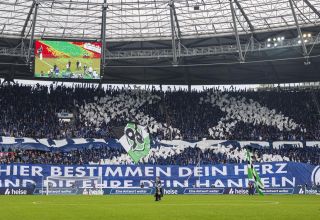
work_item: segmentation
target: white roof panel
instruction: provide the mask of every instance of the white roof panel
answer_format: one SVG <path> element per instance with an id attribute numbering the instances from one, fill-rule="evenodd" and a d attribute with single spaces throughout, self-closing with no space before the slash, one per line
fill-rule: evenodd
<path id="1" fill-rule="evenodd" d="M 108 41 L 119 41 L 161 39 L 171 39 L 171 28 L 169 0 L 107 0 L 106 37 Z M 40 0 L 38 10 L 35 32 L 35 37 L 99 39 L 101 34 L 102 10 L 103 0 Z M 206 36 L 229 35 L 233 34 L 233 26 L 229 0 L 174 0 L 176 14 L 182 38 L 187 38 Z M 237 0 L 238 4 L 234 3 L 238 30 L 240 34 L 250 32 L 250 26 L 245 17 L 246 16 L 256 31 L 271 31 L 281 28 L 291 28 L 295 27 L 294 21 L 288 0 Z M 26 23 L 24 36 L 29 36 L 33 17 L 32 13 L 27 23 L 26 22 L 30 9 L 33 4 L 33 0 L 8 0 L 0 2 L 0 35 L 20 36 Z M 293 2 L 299 23 L 302 27 L 320 24 L 320 18 L 306 2 L 307 0 L 293 0 Z M 308 0 L 314 8 L 320 12 L 320 0 Z M 195 6 L 199 6 L 199 10 L 195 10 Z"/>

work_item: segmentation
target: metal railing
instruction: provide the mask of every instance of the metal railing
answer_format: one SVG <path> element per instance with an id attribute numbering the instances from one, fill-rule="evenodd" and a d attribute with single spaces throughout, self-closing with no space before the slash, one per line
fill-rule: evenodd
<path id="1" fill-rule="evenodd" d="M 168 58 L 172 58 L 173 54 L 173 50 L 170 48 L 166 49 L 151 49 L 129 50 L 109 51 L 108 49 L 105 53 L 106 60 L 143 59 L 153 59 Z M 238 53 L 238 50 L 236 44 L 230 45 L 206 46 L 207 47 L 195 47 L 187 48 L 181 44 L 177 52 L 178 57 L 187 57 L 204 56 L 226 54 Z M 275 42 L 259 42 L 247 41 L 249 43 L 241 44 L 241 48 L 244 53 L 251 52 L 255 52 L 278 49 L 278 48 L 282 48 L 301 47 L 301 42 L 299 38 L 293 39 L 286 39 Z M 27 48 L 22 46 L 20 47 L 12 48 L 0 47 L 0 56 L 10 56 L 27 57 Z M 319 35 L 311 37 L 304 39 L 305 43 L 311 51 L 315 45 L 320 44 L 320 39 Z M 31 56 L 34 56 L 33 50 Z"/>

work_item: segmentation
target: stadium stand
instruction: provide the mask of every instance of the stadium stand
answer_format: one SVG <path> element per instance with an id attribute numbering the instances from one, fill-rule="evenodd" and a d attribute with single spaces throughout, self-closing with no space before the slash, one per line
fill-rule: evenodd
<path id="1" fill-rule="evenodd" d="M 193 164 L 239 163 L 244 162 L 244 150 L 238 146 L 230 145 L 221 145 L 217 148 L 179 145 L 172 147 L 156 144 L 163 140 L 182 140 L 195 141 L 212 139 L 217 140 L 295 141 L 316 140 L 320 138 L 317 107 L 320 95 L 318 89 L 306 90 L 297 89 L 264 91 L 237 91 L 232 88 L 228 90 L 213 89 L 204 91 L 195 91 L 171 90 L 167 91 L 134 89 L 128 88 L 104 88 L 86 85 L 69 87 L 53 84 L 48 87 L 44 86 L 4 85 L 0 87 L 1 102 L 0 113 L 0 136 L 46 138 L 51 139 L 74 138 L 113 138 L 113 129 L 129 121 L 136 121 L 140 124 L 148 127 L 153 140 L 153 147 L 148 157 L 142 162 L 152 164 L 176 164 L 180 165 Z M 11 149 L 2 148 L 1 163 L 21 163 L 70 164 L 128 164 L 132 163 L 128 156 L 123 149 L 100 145 L 93 148 L 86 148 L 64 152 L 60 151 L 49 152 L 37 150 Z M 294 161 L 315 164 L 319 163 L 319 148 L 309 147 L 291 147 L 277 147 L 257 148 L 255 154 L 257 161 L 263 162 L 274 161 Z M 72 112 L 75 118 L 70 122 L 62 122 L 56 114 L 62 111 Z"/>
<path id="2" fill-rule="evenodd" d="M 79 137 L 90 138 L 110 138 L 110 129 L 131 120 L 147 127 L 154 138 L 165 139 L 199 140 L 203 138 L 237 140 L 316 140 L 320 139 L 319 120 L 316 104 L 319 100 L 320 90 L 259 91 L 221 91 L 217 90 L 203 91 L 167 91 L 123 89 L 106 89 L 90 86 L 86 87 L 80 86 L 68 87 L 52 85 L 48 87 L 43 86 L 1 85 L 0 92 L 2 104 L 0 110 L 1 136 L 48 138 L 58 139 Z M 71 124 L 59 121 L 57 114 L 62 111 L 72 112 L 75 116 Z M 311 93 L 317 93 L 313 97 Z"/>
<path id="3" fill-rule="evenodd" d="M 78 164 L 132 164 L 131 160 L 124 149 L 106 146 L 100 146 L 93 148 L 85 148 L 66 152 L 60 151 L 51 152 L 36 150 L 10 149 L 6 152 L 0 153 L 0 164 L 20 163 L 41 164 L 63 164 L 67 165 Z M 238 163 L 245 163 L 245 148 L 229 146 L 221 146 L 215 147 L 211 146 L 204 148 L 186 146 L 168 147 L 162 146 L 157 148 L 152 148 L 148 156 L 140 162 L 144 164 L 171 165 L 196 165 Z M 317 147 L 305 147 L 303 148 L 288 146 L 277 149 L 271 148 L 257 148 L 253 151 L 257 162 L 274 162 L 285 161 L 309 163 L 315 165 L 319 164 L 320 149 Z"/>

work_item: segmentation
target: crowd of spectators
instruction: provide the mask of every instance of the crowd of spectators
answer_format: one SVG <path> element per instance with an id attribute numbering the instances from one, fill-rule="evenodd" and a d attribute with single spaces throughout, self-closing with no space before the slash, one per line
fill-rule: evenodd
<path id="1" fill-rule="evenodd" d="M 238 124 L 231 138 L 236 138 L 236 134 L 240 132 L 242 133 L 241 137 L 245 137 L 252 140 L 252 136 L 262 139 L 277 140 L 320 140 L 320 125 L 319 121 L 320 117 L 319 107 L 320 99 L 320 89 L 306 89 L 302 90 L 292 89 L 287 90 L 281 90 L 263 91 L 255 92 L 251 91 L 241 92 L 232 92 L 228 94 L 232 95 L 243 96 L 249 99 L 259 102 L 262 106 L 266 106 L 270 109 L 274 109 L 292 120 L 299 125 L 296 129 L 286 130 L 284 129 L 280 131 L 274 127 L 270 126 L 266 126 L 261 124 L 257 125 L 249 124 Z"/>
<path id="2" fill-rule="evenodd" d="M 163 165 L 205 165 L 216 164 L 239 163 L 246 163 L 245 153 L 245 149 L 235 148 L 226 150 L 224 149 L 220 149 L 210 148 L 203 150 L 197 147 L 189 147 L 184 149 L 181 153 L 167 156 L 150 156 L 147 163 Z M 252 152 L 255 158 L 254 160 L 258 162 L 273 162 L 277 161 L 296 162 L 307 163 L 311 164 L 316 165 L 320 164 L 320 148 L 288 148 L 272 149 L 262 148 L 260 149 L 256 149 Z"/>
<path id="3" fill-rule="evenodd" d="M 76 112 L 75 103 L 83 104 L 86 101 L 93 101 L 94 95 L 98 95 L 104 90 L 98 90 L 94 88 L 77 86 L 73 87 L 56 86 L 52 85 L 50 87 L 38 85 L 33 86 L 19 85 L 13 84 L 15 85 L 0 85 L 0 100 L 1 104 L 0 109 L 0 136 L 24 137 L 41 138 L 52 138 L 57 139 L 69 137 L 85 137 L 98 136 L 98 135 L 93 128 L 83 126 L 78 120 L 75 120 L 71 123 L 65 123 L 59 120 L 58 116 L 56 115 L 64 110 L 68 112 Z"/>
<path id="4" fill-rule="evenodd" d="M 105 147 L 98 148 L 75 150 L 68 152 L 47 152 L 36 150 L 8 150 L 10 152 L 0 153 L 0 164 L 20 163 L 41 164 L 59 164 L 70 165 L 101 164 L 124 164 L 122 165 L 132 164 L 132 160 L 124 159 L 120 157 L 127 158 L 125 150 L 121 148 Z M 187 147 L 183 149 L 167 155 L 160 150 L 153 149 L 147 157 L 140 162 L 144 164 L 163 165 L 204 165 L 215 164 L 238 163 L 246 163 L 245 153 L 245 149 L 241 148 L 225 148 L 227 147 L 200 149 L 199 147 Z M 313 147 L 297 148 L 291 148 L 286 147 L 278 149 L 266 148 L 255 149 L 253 152 L 254 160 L 258 162 L 286 161 L 307 163 L 315 165 L 320 164 L 320 148 Z"/>
<path id="5" fill-rule="evenodd" d="M 0 136 L 43 138 L 59 139 L 66 138 L 108 138 L 113 137 L 113 128 L 124 124 L 129 121 L 136 121 L 140 124 L 147 126 L 152 137 L 156 139 L 169 139 L 200 140 L 204 138 L 212 139 L 247 140 L 320 140 L 319 108 L 320 89 L 306 90 L 248 91 L 237 91 L 233 89 L 222 91 L 218 89 L 202 91 L 169 90 L 165 91 L 155 90 L 140 90 L 132 88 L 106 88 L 90 85 L 77 85 L 70 87 L 53 84 L 49 86 L 37 85 L 33 86 L 19 85 L 0 85 Z M 71 113 L 75 116 L 70 122 L 61 121 L 56 114 L 63 111 Z"/>
<path id="6" fill-rule="evenodd" d="M 13 150 L 9 149 L 8 152 L 3 152 L 0 155 L 0 164 L 20 163 L 37 164 L 49 164 L 78 165 L 82 165 L 92 163 L 98 163 L 102 159 L 106 159 L 111 158 L 118 157 L 122 154 L 125 153 L 124 149 L 120 149 L 108 147 L 97 147 L 95 148 L 86 148 L 77 150 L 73 150 L 68 152 L 57 151 L 51 152 L 53 151 L 28 150 L 20 150 L 22 149 Z"/>

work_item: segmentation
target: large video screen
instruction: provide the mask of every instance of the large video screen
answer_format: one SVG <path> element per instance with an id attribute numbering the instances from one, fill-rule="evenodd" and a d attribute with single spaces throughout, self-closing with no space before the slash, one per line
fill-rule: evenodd
<path id="1" fill-rule="evenodd" d="M 101 42 L 78 42 L 58 41 L 40 40 L 35 41 L 35 77 L 56 78 L 90 79 L 100 79 L 101 48 Z"/>

